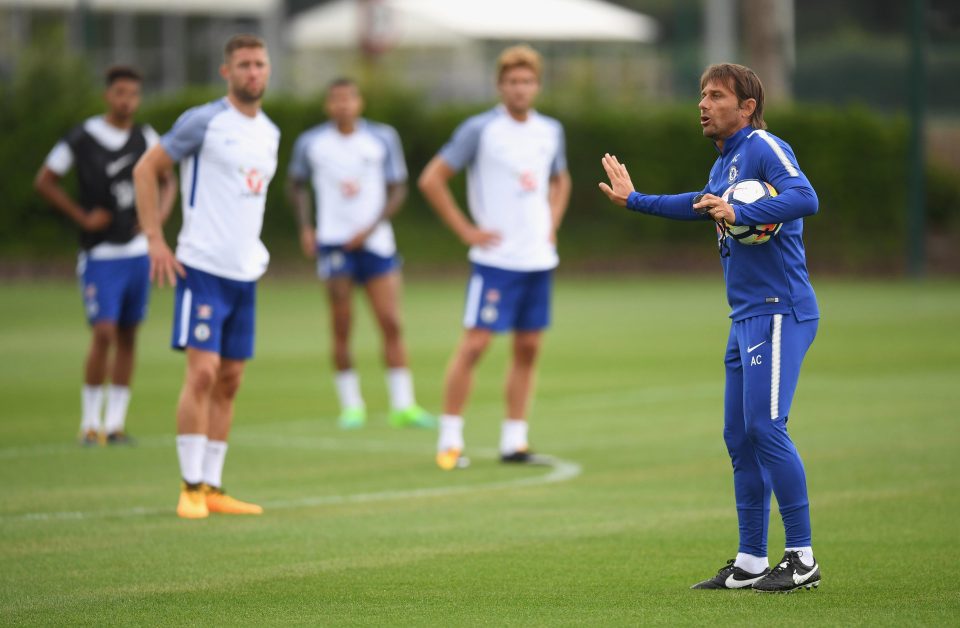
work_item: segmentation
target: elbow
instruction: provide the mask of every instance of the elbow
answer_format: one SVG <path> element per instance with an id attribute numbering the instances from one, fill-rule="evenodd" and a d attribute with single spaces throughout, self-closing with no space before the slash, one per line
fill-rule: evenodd
<path id="1" fill-rule="evenodd" d="M 819 210 L 819 200 L 815 192 L 811 188 L 808 195 L 806 206 L 805 209 L 806 209 L 805 216 L 811 216 L 817 214 Z"/>
<path id="2" fill-rule="evenodd" d="M 432 178 L 426 169 L 418 178 L 417 182 L 417 186 L 421 193 L 426 194 L 430 187 Z"/>
<path id="3" fill-rule="evenodd" d="M 134 167 L 132 174 L 133 181 L 135 186 L 140 186 L 142 182 L 147 175 L 148 174 L 147 167 L 144 160 L 140 159 Z"/>
<path id="4" fill-rule="evenodd" d="M 44 193 L 49 181 L 49 176 L 45 168 L 41 168 L 34 177 L 33 184 L 34 190 L 41 194 Z"/>

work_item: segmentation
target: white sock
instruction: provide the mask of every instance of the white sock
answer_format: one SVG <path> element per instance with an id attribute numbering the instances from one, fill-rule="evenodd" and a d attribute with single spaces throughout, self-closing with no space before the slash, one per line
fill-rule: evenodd
<path id="1" fill-rule="evenodd" d="M 81 429 L 84 431 L 92 430 L 101 431 L 101 416 L 104 397 L 104 386 L 96 386 L 84 385 L 82 389 L 82 416 Z"/>
<path id="2" fill-rule="evenodd" d="M 793 547 L 785 548 L 785 551 L 790 552 L 798 552 L 802 563 L 807 567 L 813 566 L 815 562 L 812 548 L 810 545 L 805 547 Z"/>
<path id="3" fill-rule="evenodd" d="M 769 568 L 767 556 L 761 557 L 740 552 L 738 552 L 734 564 L 737 567 L 751 574 L 758 574 Z"/>
<path id="4" fill-rule="evenodd" d="M 207 439 L 205 434 L 178 434 L 176 438 L 178 456 L 182 479 L 189 484 L 199 484 L 203 479 L 203 469 Z"/>
<path id="5" fill-rule="evenodd" d="M 441 452 L 450 449 L 457 449 L 463 452 L 464 446 L 463 430 L 464 420 L 460 416 L 444 414 L 440 417 L 438 443 L 437 449 Z"/>
<path id="6" fill-rule="evenodd" d="M 338 371 L 335 377 L 336 387 L 342 409 L 353 408 L 363 408 L 365 405 L 361 394 L 359 378 L 356 372 L 351 369 L 343 371 Z"/>
<path id="7" fill-rule="evenodd" d="M 225 441 L 208 440 L 207 439 L 205 446 L 202 468 L 202 474 L 203 482 L 211 487 L 222 488 L 222 473 L 228 446 Z"/>
<path id="8" fill-rule="evenodd" d="M 111 385 L 107 387 L 107 400 L 105 412 L 105 430 L 107 434 L 118 432 L 122 432 L 124 429 L 126 416 L 131 394 L 129 387 Z"/>
<path id="9" fill-rule="evenodd" d="M 528 431 L 528 423 L 522 419 L 505 419 L 502 423 L 500 445 L 500 453 L 504 455 L 508 455 L 528 449 L 527 435 Z"/>
<path id="10" fill-rule="evenodd" d="M 391 368 L 387 370 L 387 382 L 390 400 L 390 405 L 392 410 L 404 410 L 416 404 L 411 373 L 409 369 L 402 367 L 400 368 Z"/>

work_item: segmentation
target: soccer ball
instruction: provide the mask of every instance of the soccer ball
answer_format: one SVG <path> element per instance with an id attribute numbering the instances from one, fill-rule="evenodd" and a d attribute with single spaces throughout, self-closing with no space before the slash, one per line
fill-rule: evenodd
<path id="1" fill-rule="evenodd" d="M 723 200 L 732 205 L 743 205 L 752 203 L 760 200 L 777 196 L 777 192 L 770 183 L 754 179 L 749 179 L 732 184 L 722 195 Z M 723 234 L 744 245 L 756 245 L 768 242 L 782 228 L 782 223 L 759 225 L 748 225 L 736 226 L 723 222 Z M 719 222 L 716 229 L 721 230 Z"/>

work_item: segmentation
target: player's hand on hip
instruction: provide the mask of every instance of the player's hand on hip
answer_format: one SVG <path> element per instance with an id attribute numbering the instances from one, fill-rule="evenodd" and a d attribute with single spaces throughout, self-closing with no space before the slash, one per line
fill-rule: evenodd
<path id="1" fill-rule="evenodd" d="M 112 214 L 108 211 L 99 207 L 94 207 L 89 213 L 85 214 L 81 227 L 86 231 L 91 232 L 101 231 L 107 228 L 112 221 Z"/>
<path id="2" fill-rule="evenodd" d="M 472 226 L 464 233 L 460 236 L 464 243 L 469 246 L 479 246 L 482 248 L 486 248 L 498 245 L 502 238 L 498 232 L 485 230 Z"/>
<path id="3" fill-rule="evenodd" d="M 158 287 L 163 287 L 166 281 L 170 286 L 174 286 L 178 275 L 181 279 L 187 275 L 183 266 L 175 257 L 173 252 L 161 237 L 149 238 L 150 275 L 151 281 L 156 282 Z"/>
<path id="4" fill-rule="evenodd" d="M 725 221 L 731 225 L 735 223 L 736 219 L 734 208 L 721 198 L 712 194 L 704 194 L 699 202 L 695 203 L 692 207 L 696 210 L 702 210 L 697 213 L 705 213 L 717 222 Z"/>
<path id="5" fill-rule="evenodd" d="M 309 259 L 314 259 L 316 256 L 316 248 L 317 244 L 316 237 L 316 230 L 312 227 L 306 226 L 301 228 L 300 233 L 300 243 L 303 254 Z"/>
<path id="6" fill-rule="evenodd" d="M 602 159 L 602 164 L 610 181 L 609 185 L 603 181 L 599 183 L 600 190 L 605 193 L 610 200 L 616 204 L 622 206 L 626 206 L 627 197 L 636 190 L 633 185 L 629 174 L 625 166 L 618 161 L 616 157 L 607 152 Z"/>

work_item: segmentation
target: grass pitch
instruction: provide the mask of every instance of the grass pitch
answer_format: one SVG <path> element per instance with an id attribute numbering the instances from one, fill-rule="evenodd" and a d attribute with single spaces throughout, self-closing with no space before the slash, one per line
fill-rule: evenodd
<path id="1" fill-rule="evenodd" d="M 531 421 L 532 444 L 563 461 L 553 469 L 504 468 L 495 462 L 507 341 L 501 338 L 479 369 L 465 432 L 472 468 L 447 474 L 433 467 L 434 432 L 396 431 L 386 425 L 386 396 L 377 335 L 362 301 L 354 351 L 372 421 L 362 432 L 340 433 L 327 349 L 328 316 L 316 282 L 268 279 L 260 285 L 257 353 L 241 390 L 224 483 L 233 494 L 265 505 L 263 517 L 180 521 L 174 515 L 178 486 L 173 414 L 183 369 L 183 357 L 167 349 L 172 292 L 154 291 L 151 316 L 143 329 L 129 425 L 140 446 L 128 449 L 82 449 L 75 444 L 82 359 L 88 338 L 76 288 L 70 283 L 0 285 L 0 621 L 4 624 L 620 625 L 659 624 L 946 625 L 960 617 L 957 533 L 960 503 L 960 283 L 817 281 L 824 320 L 805 365 L 789 425 L 808 470 L 815 547 L 825 575 L 819 591 L 780 596 L 687 590 L 736 553 L 736 524 L 730 467 L 722 439 L 722 355 L 728 332 L 722 280 L 619 277 L 559 280 Z M 444 366 L 458 336 L 463 282 L 411 280 L 406 287 L 405 320 L 419 401 L 438 410 Z M 774 561 L 783 547 L 782 525 L 774 511 L 769 545 Z"/>

